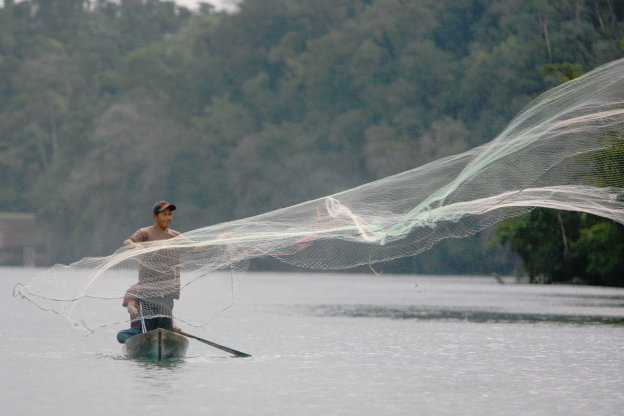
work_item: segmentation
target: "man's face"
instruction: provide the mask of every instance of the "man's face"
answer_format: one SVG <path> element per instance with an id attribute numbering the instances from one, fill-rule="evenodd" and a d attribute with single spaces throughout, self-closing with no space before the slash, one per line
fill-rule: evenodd
<path id="1" fill-rule="evenodd" d="M 173 217 L 172 210 L 169 209 L 165 209 L 157 214 L 153 214 L 153 217 L 156 223 L 156 224 L 160 229 L 165 230 L 169 227 L 172 221 Z"/>

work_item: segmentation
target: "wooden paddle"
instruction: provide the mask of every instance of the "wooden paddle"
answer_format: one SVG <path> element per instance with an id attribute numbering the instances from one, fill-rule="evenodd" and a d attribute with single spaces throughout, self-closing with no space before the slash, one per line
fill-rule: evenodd
<path id="1" fill-rule="evenodd" d="M 225 351 L 238 357 L 251 357 L 251 355 L 228 347 L 223 346 L 218 344 L 201 338 L 181 331 L 180 334 L 185 336 L 199 341 L 221 350 Z"/>

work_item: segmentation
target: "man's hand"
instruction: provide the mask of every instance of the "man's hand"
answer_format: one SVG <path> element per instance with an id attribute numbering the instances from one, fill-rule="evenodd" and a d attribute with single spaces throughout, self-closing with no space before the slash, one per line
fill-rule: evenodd
<path id="1" fill-rule="evenodd" d="M 134 317 L 138 316 L 138 312 L 137 307 L 129 303 L 127 307 L 129 313 L 131 317 Z"/>
<path id="2" fill-rule="evenodd" d="M 180 328 L 174 321 L 173 323 L 173 327 L 175 332 L 180 333 L 182 332 L 182 328 Z"/>
<path id="3" fill-rule="evenodd" d="M 229 232 L 223 232 L 217 236 L 217 240 L 225 239 L 230 237 L 231 235 L 231 233 Z"/>
<path id="4" fill-rule="evenodd" d="M 123 246 L 129 249 L 141 248 L 143 247 L 142 243 L 138 242 L 139 243 L 131 241 L 133 240 L 128 239 L 123 242 Z"/>

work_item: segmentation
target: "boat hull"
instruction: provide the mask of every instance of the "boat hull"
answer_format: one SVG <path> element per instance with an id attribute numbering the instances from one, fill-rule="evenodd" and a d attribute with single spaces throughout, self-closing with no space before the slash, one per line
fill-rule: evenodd
<path id="1" fill-rule="evenodd" d="M 127 339 L 123 347 L 124 354 L 134 358 L 138 358 L 151 361 L 159 361 L 183 358 L 188 348 L 188 339 L 182 335 L 160 328 L 131 337 Z"/>

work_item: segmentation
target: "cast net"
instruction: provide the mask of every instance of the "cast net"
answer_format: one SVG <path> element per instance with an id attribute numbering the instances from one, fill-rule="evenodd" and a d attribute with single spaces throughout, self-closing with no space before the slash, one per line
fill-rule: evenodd
<path id="1" fill-rule="evenodd" d="M 185 322 L 202 326 L 211 314 L 189 316 L 184 314 L 203 304 L 210 305 L 220 301 L 209 296 L 217 292 L 204 286 L 207 277 L 223 277 L 226 282 L 232 270 L 242 270 L 250 259 L 269 256 L 294 265 L 315 269 L 341 269 L 418 254 L 443 239 L 469 236 L 504 219 L 520 215 L 537 206 L 591 213 L 624 223 L 624 59 L 607 64 L 547 92 L 533 101 L 491 142 L 463 153 L 441 159 L 414 169 L 336 194 L 249 218 L 193 230 L 173 239 L 144 243 L 137 247 L 120 249 L 106 257 L 86 258 L 67 266 L 57 265 L 16 288 L 16 293 L 41 307 L 63 315 L 76 325 L 92 329 L 129 320 L 120 304 L 126 289 L 137 280 L 137 268 L 141 269 L 141 277 L 133 296 L 144 301 L 144 317 L 173 316 Z M 193 309 L 185 309 L 185 304 L 194 304 Z M 179 297 L 173 310 L 171 302 Z"/>

